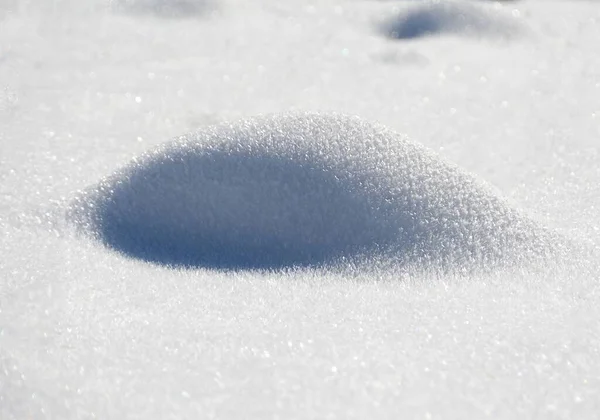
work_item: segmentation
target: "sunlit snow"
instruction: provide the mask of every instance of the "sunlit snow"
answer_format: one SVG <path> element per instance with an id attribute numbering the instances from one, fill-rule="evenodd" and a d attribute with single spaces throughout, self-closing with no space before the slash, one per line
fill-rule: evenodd
<path id="1" fill-rule="evenodd" d="M 557 1 L 197 0 L 0 0 L 0 419 L 332 418 L 505 419 L 525 418 L 596 419 L 600 410 L 600 271 L 599 257 L 600 223 L 600 4 L 592 1 Z"/>

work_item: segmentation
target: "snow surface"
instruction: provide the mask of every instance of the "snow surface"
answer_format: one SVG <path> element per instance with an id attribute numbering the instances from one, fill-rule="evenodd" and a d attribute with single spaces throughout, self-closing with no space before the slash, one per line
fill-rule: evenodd
<path id="1" fill-rule="evenodd" d="M 0 419 L 167 418 L 596 418 L 600 408 L 600 303 L 598 251 L 600 216 L 600 54 L 598 50 L 600 6 L 592 1 L 445 2 L 345 0 L 280 1 L 0 0 Z"/>

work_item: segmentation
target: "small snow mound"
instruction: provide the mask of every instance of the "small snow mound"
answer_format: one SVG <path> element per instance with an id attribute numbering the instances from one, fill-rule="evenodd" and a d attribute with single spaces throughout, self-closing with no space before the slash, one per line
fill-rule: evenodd
<path id="1" fill-rule="evenodd" d="M 477 265 L 482 266 L 542 254 L 547 250 L 543 230 L 508 205 L 483 184 L 410 140 L 381 126 L 343 115 L 306 113 L 251 118 L 232 124 L 219 125 L 181 137 L 141 157 L 77 198 L 70 211 L 70 218 L 109 247 L 135 258 L 166 265 L 191 267 L 272 269 L 299 266 L 324 266 L 384 258 L 399 264 L 431 264 L 452 268 Z"/>
<path id="2" fill-rule="evenodd" d="M 210 11 L 214 6 L 211 0 L 113 0 L 111 3 L 112 10 L 120 13 L 124 13 L 140 15 L 151 15 L 166 18 L 185 18 L 202 16 Z"/>
<path id="3" fill-rule="evenodd" d="M 480 37 L 488 37 L 509 38 L 520 32 L 521 28 L 515 17 L 507 15 L 498 6 L 487 6 L 451 1 L 447 2 L 435 1 L 411 7 L 385 22 L 380 29 L 388 37 L 394 39 L 411 39 L 442 34 L 453 34 Z"/>

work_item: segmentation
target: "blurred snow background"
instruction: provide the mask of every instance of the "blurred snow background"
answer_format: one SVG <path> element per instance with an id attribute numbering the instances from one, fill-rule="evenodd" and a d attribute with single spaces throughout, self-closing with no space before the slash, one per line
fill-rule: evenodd
<path id="1" fill-rule="evenodd" d="M 292 269 L 267 273 L 245 271 L 177 270 L 124 257 L 74 232 L 63 214 L 80 190 L 93 186 L 138 155 L 171 138 L 208 125 L 264 113 L 306 110 L 342 112 L 380 123 L 419 142 L 493 186 L 521 213 L 583 247 L 592 248 L 599 242 L 600 170 L 600 54 L 598 50 L 600 6 L 594 1 L 442 2 L 346 0 L 293 2 L 224 0 L 202 1 L 0 0 L 0 418 L 399 418 L 595 418 L 600 408 L 600 314 L 597 258 L 576 251 L 553 264 L 460 276 L 346 267 L 342 270 Z"/>

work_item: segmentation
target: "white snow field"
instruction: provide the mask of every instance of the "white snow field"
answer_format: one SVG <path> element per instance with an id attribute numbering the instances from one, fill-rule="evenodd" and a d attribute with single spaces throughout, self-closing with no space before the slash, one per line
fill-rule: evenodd
<path id="1" fill-rule="evenodd" d="M 600 410 L 600 3 L 592 1 L 544 1 L 210 0 L 0 0 L 0 419 L 398 419 L 596 419 Z"/>

